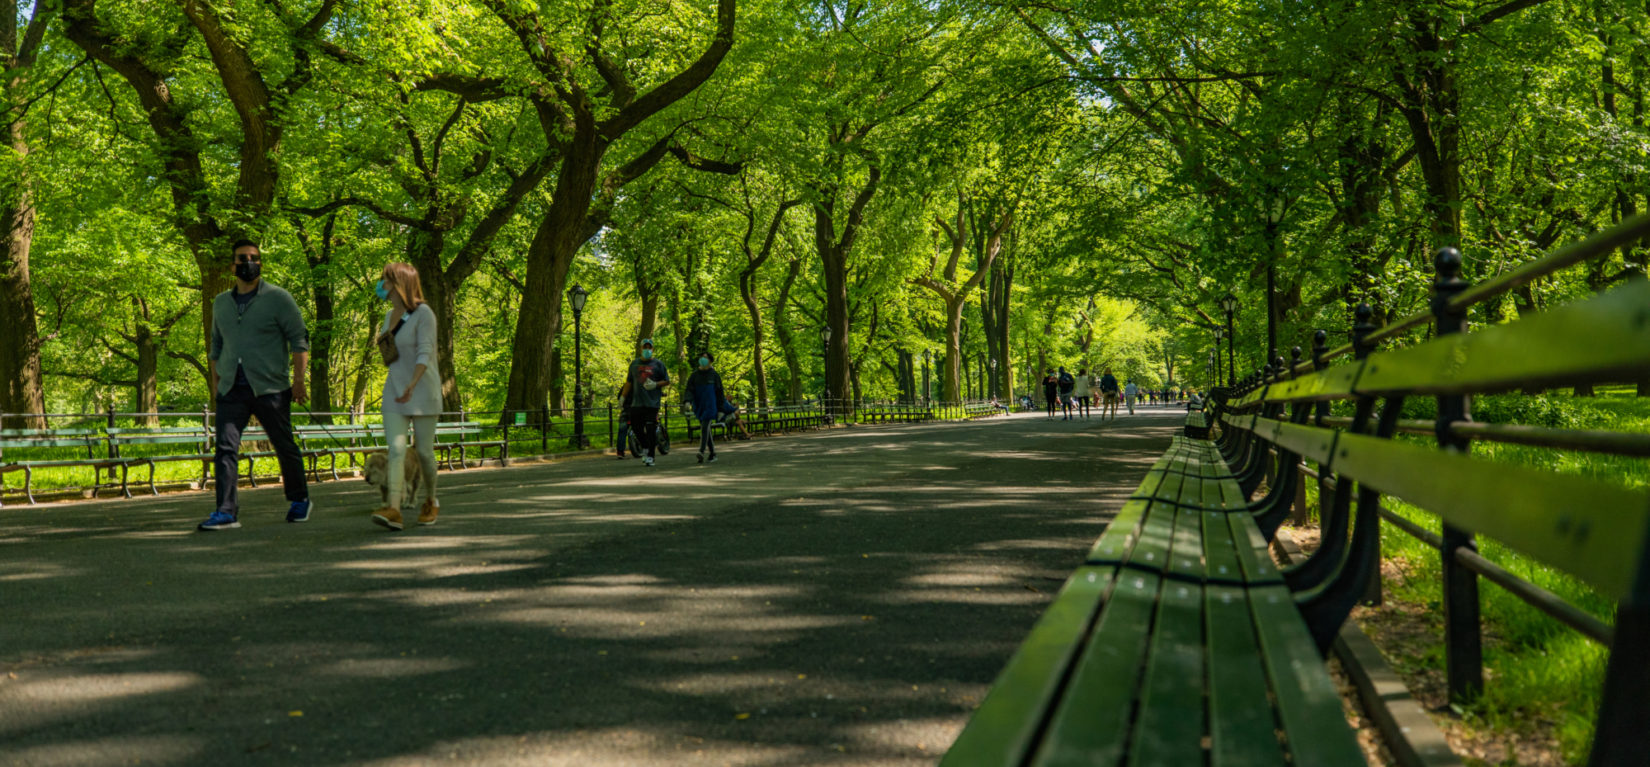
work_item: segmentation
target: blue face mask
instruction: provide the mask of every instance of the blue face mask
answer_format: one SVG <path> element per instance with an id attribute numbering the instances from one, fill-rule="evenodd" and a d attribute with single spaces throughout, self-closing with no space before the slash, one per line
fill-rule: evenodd
<path id="1" fill-rule="evenodd" d="M 652 359 L 653 355 L 653 349 L 643 349 L 641 353 L 643 359 Z"/>
<path id="2" fill-rule="evenodd" d="M 385 301 L 389 300 L 389 295 L 387 287 L 384 280 L 381 279 L 377 282 L 375 291 L 379 300 Z"/>
<path id="3" fill-rule="evenodd" d="M 704 367 L 708 367 L 710 364 L 710 360 L 706 357 L 701 356 L 698 360 L 699 366 Z"/>

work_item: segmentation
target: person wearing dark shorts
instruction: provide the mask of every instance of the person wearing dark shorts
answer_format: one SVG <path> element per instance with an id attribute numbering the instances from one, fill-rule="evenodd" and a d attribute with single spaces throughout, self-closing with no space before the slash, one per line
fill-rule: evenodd
<path id="1" fill-rule="evenodd" d="M 216 402 L 214 468 L 217 508 L 196 528 L 202 532 L 239 528 L 238 471 L 242 436 L 252 417 L 256 415 L 277 455 L 286 498 L 290 503 L 286 522 L 307 522 L 313 507 L 309 497 L 303 460 L 291 426 L 291 404 L 308 402 L 306 382 L 309 342 L 301 311 L 290 293 L 261 279 L 261 253 L 257 244 L 243 239 L 233 246 L 235 286 L 215 297 L 212 308 L 211 341 L 208 356 L 213 363 L 212 374 Z M 233 365 L 232 374 L 223 369 Z"/>
<path id="2" fill-rule="evenodd" d="M 630 427 L 637 436 L 641 447 L 645 450 L 644 465 L 650 467 L 654 465 L 657 436 L 658 413 L 664 396 L 663 389 L 671 383 L 665 364 L 654 358 L 654 346 L 651 339 L 644 339 L 641 343 L 640 356 L 629 365 L 626 381 L 632 394 L 627 402 L 630 415 Z"/>

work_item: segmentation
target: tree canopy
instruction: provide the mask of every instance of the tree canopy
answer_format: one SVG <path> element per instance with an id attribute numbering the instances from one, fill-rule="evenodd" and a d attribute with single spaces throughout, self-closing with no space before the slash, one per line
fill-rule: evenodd
<path id="1" fill-rule="evenodd" d="M 230 283 L 230 242 L 248 236 L 263 246 L 267 277 L 297 296 L 310 324 L 314 411 L 374 410 L 381 373 L 370 344 L 384 309 L 371 289 L 384 262 L 413 263 L 440 321 L 439 365 L 446 407 L 476 411 L 563 409 L 575 388 L 568 289 L 579 283 L 592 295 L 580 318 L 584 386 L 605 401 L 644 336 L 677 371 L 708 349 L 737 397 L 774 401 L 808 397 L 919 398 L 957 399 L 1029 392 L 1044 367 L 1107 367 L 1144 385 L 1214 386 L 1222 296 L 1236 297 L 1236 368 L 1248 372 L 1322 329 L 1343 338 L 1358 303 L 1394 317 L 1423 307 L 1432 250 L 1460 246 L 1471 279 L 1484 280 L 1647 208 L 1645 94 L 1650 6 L 1627 0 L 1307 0 L 1301 3 L 1141 2 L 651 0 L 372 2 L 337 0 L 17 0 L 0 15 L 0 107 L 7 125 L 0 172 L 0 412 L 198 409 L 207 403 L 209 305 Z M 1527 314 L 1643 275 L 1650 246 L 1638 242 L 1572 272 L 1535 282 L 1490 308 L 1486 322 Z"/>

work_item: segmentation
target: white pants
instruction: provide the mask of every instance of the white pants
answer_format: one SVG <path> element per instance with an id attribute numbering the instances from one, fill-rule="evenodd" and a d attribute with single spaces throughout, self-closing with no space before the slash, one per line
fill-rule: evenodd
<path id="1" fill-rule="evenodd" d="M 383 416 L 385 439 L 388 446 L 388 482 L 389 488 L 388 507 L 400 509 L 405 478 L 404 467 L 407 452 L 409 425 L 414 433 L 417 456 L 422 466 L 427 501 L 436 499 L 437 464 L 434 451 L 437 416 L 409 416 L 386 412 Z"/>

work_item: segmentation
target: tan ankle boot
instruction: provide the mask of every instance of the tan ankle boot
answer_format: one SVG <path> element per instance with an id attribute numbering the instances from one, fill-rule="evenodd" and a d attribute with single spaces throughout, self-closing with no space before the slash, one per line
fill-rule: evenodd
<path id="1" fill-rule="evenodd" d="M 432 525 L 436 524 L 439 513 L 439 507 L 435 505 L 432 501 L 426 500 L 423 505 L 417 521 L 419 525 Z"/>
<path id="2" fill-rule="evenodd" d="M 394 531 L 399 531 L 403 529 L 403 520 L 399 510 L 391 507 L 387 507 L 379 509 L 373 513 L 372 518 L 373 522 Z"/>

